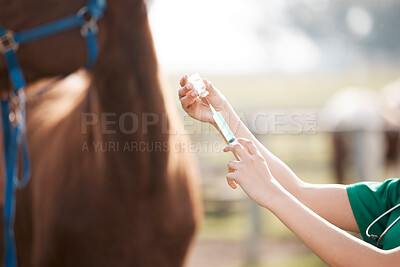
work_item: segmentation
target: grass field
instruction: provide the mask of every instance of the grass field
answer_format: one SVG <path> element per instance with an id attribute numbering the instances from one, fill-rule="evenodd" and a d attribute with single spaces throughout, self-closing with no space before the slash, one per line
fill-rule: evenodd
<path id="1" fill-rule="evenodd" d="M 239 190 L 230 190 L 225 182 L 226 162 L 231 159 L 231 155 L 227 155 L 213 149 L 196 153 L 201 170 L 206 217 L 197 238 L 195 248 L 190 258 L 189 266 L 193 267 L 202 266 L 245 266 L 249 267 L 258 266 L 325 266 L 322 262 L 315 256 L 288 230 L 275 218 L 268 211 L 260 210 L 261 218 L 260 259 L 258 264 L 246 263 L 247 255 L 247 244 L 251 227 L 248 210 L 250 205 L 245 195 Z M 286 75 L 281 74 L 225 76 L 204 75 L 219 88 L 238 112 L 247 113 L 265 109 L 321 108 L 336 90 L 349 86 L 357 86 L 366 87 L 378 90 L 388 83 L 400 78 L 400 70 L 370 70 L 368 71 L 352 72 Z M 291 167 L 299 177 L 309 182 L 320 183 L 328 183 L 333 182 L 333 176 L 331 170 L 331 146 L 329 136 L 325 133 L 318 133 L 310 135 L 303 134 L 297 135 L 276 135 L 270 134 L 258 136 L 261 142 Z M 206 134 L 200 133 L 190 135 L 195 142 L 220 142 L 222 147 L 222 139 L 215 134 Z M 183 117 L 176 95 L 179 80 L 179 76 L 170 76 L 169 81 L 169 88 Z"/>

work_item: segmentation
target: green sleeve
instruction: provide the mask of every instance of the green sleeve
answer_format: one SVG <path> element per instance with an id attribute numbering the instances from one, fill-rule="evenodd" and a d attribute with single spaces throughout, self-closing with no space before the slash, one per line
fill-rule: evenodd
<path id="1" fill-rule="evenodd" d="M 369 243 L 373 244 L 366 235 L 365 232 L 370 223 L 397 203 L 399 199 L 400 185 L 399 179 L 389 179 L 382 183 L 378 182 L 367 182 L 352 184 L 347 187 L 347 192 L 351 206 L 354 215 L 363 239 Z M 385 216 L 371 228 L 371 233 L 382 233 L 386 227 L 389 216 Z"/>

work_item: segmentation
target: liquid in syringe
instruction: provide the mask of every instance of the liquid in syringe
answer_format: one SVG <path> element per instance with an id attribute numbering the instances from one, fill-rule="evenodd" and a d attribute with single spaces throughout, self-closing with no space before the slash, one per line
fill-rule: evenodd
<path id="1" fill-rule="evenodd" d="M 206 89 L 206 86 L 198 73 L 191 75 L 188 79 L 188 81 L 192 84 L 194 89 L 198 92 L 200 98 L 205 100 L 208 104 L 213 114 L 213 118 L 218 127 L 220 131 L 223 135 L 225 139 L 228 143 L 232 143 L 236 141 L 236 139 L 234 135 L 227 124 L 222 115 L 218 112 L 215 109 L 210 103 L 206 97 L 209 93 Z"/>

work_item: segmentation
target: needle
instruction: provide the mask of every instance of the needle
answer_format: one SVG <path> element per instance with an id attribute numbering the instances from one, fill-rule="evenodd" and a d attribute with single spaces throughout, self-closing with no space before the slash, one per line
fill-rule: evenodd
<path id="1" fill-rule="evenodd" d="M 216 110 L 214 108 L 210 103 L 207 98 L 207 97 L 202 98 L 205 100 L 205 101 L 209 106 L 213 113 L 214 114 L 216 114 Z"/>

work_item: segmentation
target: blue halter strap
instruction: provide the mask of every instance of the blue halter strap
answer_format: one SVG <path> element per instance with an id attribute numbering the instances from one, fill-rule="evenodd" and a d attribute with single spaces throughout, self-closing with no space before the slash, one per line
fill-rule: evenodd
<path id="1" fill-rule="evenodd" d="M 85 38 L 88 56 L 86 68 L 90 68 L 96 61 L 98 54 L 97 29 L 97 20 L 101 18 L 106 6 L 106 0 L 89 0 L 89 2 L 75 14 L 37 27 L 32 29 L 16 33 L 9 30 L 5 30 L 0 23 L 0 54 L 3 54 L 5 59 L 9 77 L 13 87 L 9 99 L 1 99 L 2 124 L 4 148 L 5 174 L 5 198 L 3 211 L 4 229 L 4 266 L 9 267 L 17 267 L 16 249 L 14 237 L 15 195 L 17 188 L 22 187 L 28 182 L 30 175 L 29 155 L 26 134 L 25 107 L 25 97 L 24 90 L 26 83 L 23 73 L 18 61 L 16 53 L 20 45 L 53 35 L 76 28 L 80 28 L 82 37 Z M 23 162 L 20 165 L 22 172 L 19 176 L 18 169 L 19 166 L 18 161 L 20 148 L 21 149 Z"/>

